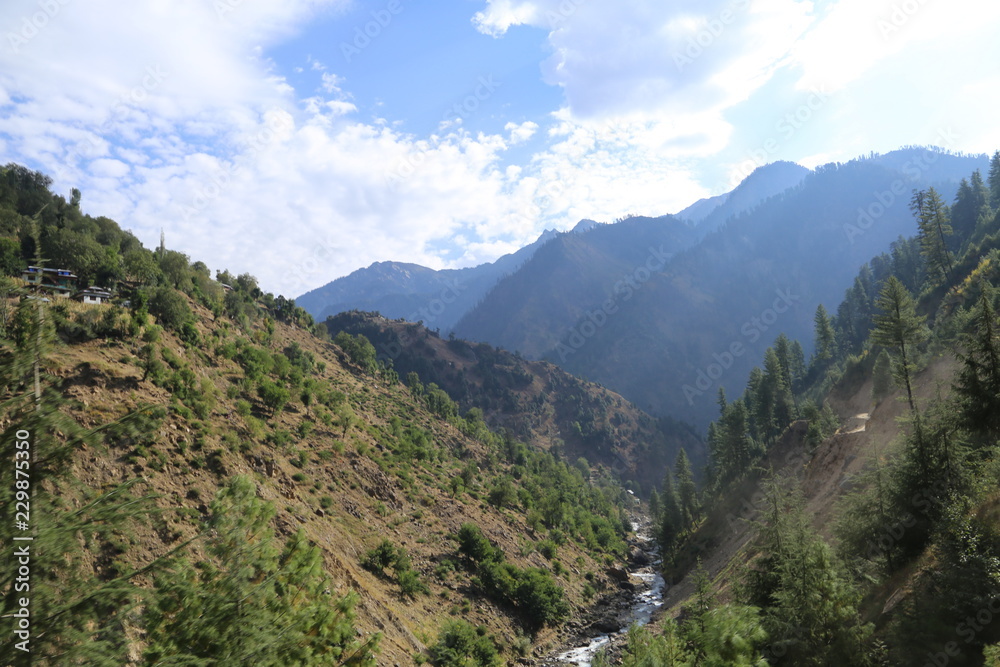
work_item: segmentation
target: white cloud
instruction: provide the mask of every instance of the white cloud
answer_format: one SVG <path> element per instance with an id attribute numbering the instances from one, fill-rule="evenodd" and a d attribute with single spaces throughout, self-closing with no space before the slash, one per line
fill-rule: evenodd
<path id="1" fill-rule="evenodd" d="M 721 157 L 747 125 L 734 114 L 750 101 L 776 110 L 751 120 L 770 123 L 807 89 L 822 82 L 839 92 L 813 124 L 784 146 L 808 165 L 887 147 L 873 144 L 915 117 L 932 126 L 957 124 L 966 151 L 988 136 L 1000 144 L 989 114 L 998 106 L 993 31 L 1000 9 L 991 5 L 963 12 L 930 2 L 884 38 L 877 22 L 895 4 L 889 0 L 843 0 L 833 3 L 757 0 L 599 3 L 591 0 L 490 0 L 473 21 L 481 32 L 498 37 L 519 24 L 545 28 L 551 55 L 541 66 L 545 79 L 564 90 L 565 104 L 547 117 L 508 123 L 493 133 L 471 134 L 457 118 L 428 137 L 402 133 L 395 119 L 360 120 L 349 83 L 310 56 L 302 69 L 321 73 L 318 88 L 299 98 L 260 50 L 290 37 L 313 15 L 344 9 L 350 0 L 298 0 L 289 4 L 256 0 L 179 3 L 68 3 L 14 53 L 8 39 L 0 43 L 0 154 L 54 174 L 58 191 L 81 188 L 86 211 L 115 218 L 153 245 L 164 226 L 169 244 L 217 268 L 256 273 L 266 288 L 293 296 L 377 260 L 396 259 L 440 267 L 486 261 L 534 239 L 543 228 L 571 228 L 581 217 L 607 221 L 630 212 L 653 215 L 677 210 L 711 193 L 703 182 L 722 178 L 742 156 Z M 944 53 L 962 53 L 962 85 L 936 74 L 949 93 L 947 106 L 932 86 L 917 88 Z M 0 25 L 17 27 L 39 7 L 32 0 L 0 5 Z M 890 83 L 911 80 L 907 102 L 883 112 L 904 87 Z M 933 140 L 915 130 L 910 144 Z M 525 156 L 520 164 L 507 164 L 510 155 Z"/>
<path id="2" fill-rule="evenodd" d="M 517 144 L 525 142 L 535 135 L 539 127 L 538 124 L 531 121 L 526 121 L 520 124 L 508 123 L 505 125 L 504 129 L 509 132 L 511 136 L 510 140 L 512 144 Z"/>

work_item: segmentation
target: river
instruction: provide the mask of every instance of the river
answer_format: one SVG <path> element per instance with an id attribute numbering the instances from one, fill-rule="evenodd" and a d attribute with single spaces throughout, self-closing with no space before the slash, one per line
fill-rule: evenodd
<path id="1" fill-rule="evenodd" d="M 582 638 L 574 649 L 564 650 L 544 660 L 541 665 L 575 665 L 579 667 L 590 667 L 594 655 L 600 650 L 623 639 L 632 623 L 644 625 L 651 621 L 657 609 L 662 606 L 665 588 L 665 583 L 661 573 L 661 563 L 655 550 L 651 545 L 655 544 L 651 536 L 649 519 L 640 522 L 633 521 L 633 529 L 637 532 L 633 544 L 642 547 L 652 564 L 629 571 L 631 585 L 637 589 L 627 609 L 618 614 L 613 624 L 621 628 L 615 632 L 594 632 L 591 636 Z"/>

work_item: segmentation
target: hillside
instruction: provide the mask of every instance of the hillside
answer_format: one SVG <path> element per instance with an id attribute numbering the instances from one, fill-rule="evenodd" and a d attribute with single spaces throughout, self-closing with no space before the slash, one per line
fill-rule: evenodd
<path id="1" fill-rule="evenodd" d="M 631 499 L 614 480 L 579 463 L 570 465 L 549 453 L 495 434 L 475 415 L 458 416 L 457 405 L 441 390 L 414 391 L 376 363 L 359 337 L 333 345 L 294 302 L 262 292 L 251 275 L 209 277 L 203 264 L 167 249 L 149 252 L 107 218 L 95 219 L 48 191 L 45 177 L 10 165 L 0 173 L 0 205 L 7 235 L 0 240 L 13 274 L 26 264 L 18 238 L 41 241 L 40 251 L 71 266 L 82 284 L 113 284 L 127 302 L 93 305 L 27 294 L 17 279 L 4 278 L 1 309 L 4 461 L 21 460 L 14 442 L 29 437 L 33 549 L 30 566 L 33 664 L 147 664 L 198 659 L 214 664 L 410 664 L 457 637 L 478 637 L 476 648 L 512 660 L 543 651 L 563 633 L 568 620 L 586 618 L 590 604 L 621 595 L 605 570 L 626 557 Z M 11 569 L 0 574 L 4 616 L 19 609 Z M 4 465 L 0 505 L 14 506 L 15 467 Z M 134 280 L 112 278 L 123 247 L 130 266 L 148 269 Z M 4 663 L 13 656 L 15 636 L 7 633 L 0 642 Z M 10 547 L 16 529 L 11 520 L 0 530 L 0 543 Z M 92 247 L 108 264 L 86 264 L 79 253 Z M 41 393 L 32 391 L 36 363 Z"/>
<path id="2" fill-rule="evenodd" d="M 507 432 L 516 438 L 545 450 L 557 451 L 570 462 L 583 457 L 592 465 L 601 465 L 616 472 L 623 481 L 635 481 L 646 491 L 661 483 L 663 470 L 674 461 L 682 446 L 695 461 L 705 461 L 705 448 L 689 426 L 669 420 L 656 420 L 606 388 L 579 379 L 546 362 L 532 361 L 482 343 L 471 343 L 457 338 L 443 339 L 422 326 L 363 313 L 353 312 L 330 318 L 324 323 L 333 337 L 341 331 L 367 337 L 380 355 L 404 378 L 414 372 L 424 384 L 435 383 L 457 401 L 463 412 L 478 407 L 489 427 Z"/>
<path id="3" fill-rule="evenodd" d="M 815 320 L 816 353 L 807 364 L 796 363 L 789 339 L 778 338 L 739 396 L 719 396 L 719 417 L 710 425 L 708 483 L 697 492 L 679 469 L 649 503 L 659 525 L 667 581 L 674 582 L 665 596 L 665 613 L 654 630 L 634 630 L 627 646 L 615 649 L 636 664 L 670 654 L 663 664 L 683 664 L 697 656 L 725 656 L 739 664 L 796 665 L 994 665 L 1000 658 L 1000 634 L 990 607 L 1000 594 L 995 564 L 1000 556 L 1000 519 L 996 489 L 1000 414 L 1000 151 L 992 157 L 988 179 L 975 171 L 961 181 L 952 206 L 932 186 L 917 192 L 912 201 L 918 233 L 862 267 L 832 318 L 819 310 Z"/>
<path id="4" fill-rule="evenodd" d="M 858 268 L 873 255 L 887 250 L 899 236 L 913 234 L 914 222 L 903 196 L 869 227 L 849 236 L 860 209 L 870 206 L 874 192 L 890 191 L 894 184 L 906 183 L 907 200 L 910 187 L 927 187 L 928 180 L 908 181 L 901 172 L 884 168 L 877 160 L 860 160 L 849 164 L 819 169 L 795 189 L 762 204 L 752 212 L 736 218 L 696 246 L 676 257 L 657 273 L 581 346 L 575 347 L 567 334 L 544 357 L 573 373 L 604 384 L 654 414 L 679 417 L 704 428 L 715 413 L 715 396 L 720 385 L 731 391 L 744 385 L 752 367 L 760 362 L 765 348 L 782 332 L 800 341 L 807 355 L 812 351 L 813 316 L 819 303 L 836 304 L 853 281 Z M 980 159 L 941 157 L 938 163 L 951 162 L 949 167 L 926 173 L 926 178 L 943 178 L 950 168 L 954 181 L 940 186 L 947 201 L 954 195 L 958 179 L 982 164 Z M 511 328 L 520 323 L 507 316 L 498 327 Z"/>

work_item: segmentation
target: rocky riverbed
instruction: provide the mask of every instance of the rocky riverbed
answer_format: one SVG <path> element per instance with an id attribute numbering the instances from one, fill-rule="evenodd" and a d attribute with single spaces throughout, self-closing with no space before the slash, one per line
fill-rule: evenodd
<path id="1" fill-rule="evenodd" d="M 565 628 L 567 635 L 560 648 L 528 663 L 542 667 L 570 666 L 589 667 L 596 652 L 604 648 L 612 655 L 618 654 L 624 644 L 631 623 L 646 624 L 653 620 L 662 606 L 665 584 L 660 571 L 660 563 L 655 542 L 651 536 L 651 527 L 647 517 L 636 517 L 632 523 L 636 533 L 629 543 L 630 553 L 628 565 L 609 568 L 608 574 L 618 585 L 617 590 L 611 591 L 598 600 L 584 616 L 568 623 Z"/>

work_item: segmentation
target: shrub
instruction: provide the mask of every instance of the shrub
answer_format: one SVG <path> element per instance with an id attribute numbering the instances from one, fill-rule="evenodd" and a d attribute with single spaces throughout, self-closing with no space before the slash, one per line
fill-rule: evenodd
<path id="1" fill-rule="evenodd" d="M 383 539 L 376 547 L 365 552 L 361 562 L 363 568 L 378 574 L 382 574 L 385 569 L 394 565 L 399 555 L 397 547 L 388 539 Z"/>
<path id="2" fill-rule="evenodd" d="M 418 573 L 408 567 L 405 569 L 401 569 L 396 572 L 397 581 L 403 594 L 415 598 L 417 594 L 421 593 L 425 594 L 429 593 L 429 589 L 425 583 L 421 580 Z"/>
<path id="3" fill-rule="evenodd" d="M 548 539 L 538 542 L 537 547 L 538 552 L 542 554 L 546 559 L 551 560 L 555 557 L 559 546 L 553 541 Z"/>
<path id="4" fill-rule="evenodd" d="M 456 619 L 447 622 L 440 633 L 437 641 L 428 651 L 434 664 L 440 667 L 497 667 L 502 664 L 497 652 L 496 645 L 484 626 L 474 627 L 464 620 Z"/>
<path id="5" fill-rule="evenodd" d="M 257 388 L 257 392 L 263 403 L 270 409 L 272 416 L 280 412 L 290 398 L 290 392 L 273 381 L 266 379 L 262 379 Z"/>
<path id="6" fill-rule="evenodd" d="M 186 322 L 192 318 L 192 314 L 185 298 L 179 292 L 169 287 L 164 286 L 154 289 L 149 299 L 148 308 L 150 313 L 157 317 L 164 327 L 175 330 L 179 329 Z"/>
<path id="7" fill-rule="evenodd" d="M 503 552 L 492 544 L 482 533 L 479 527 L 471 523 L 466 523 L 461 526 L 457 536 L 459 543 L 459 551 L 475 563 L 498 562 L 503 560 Z"/>

